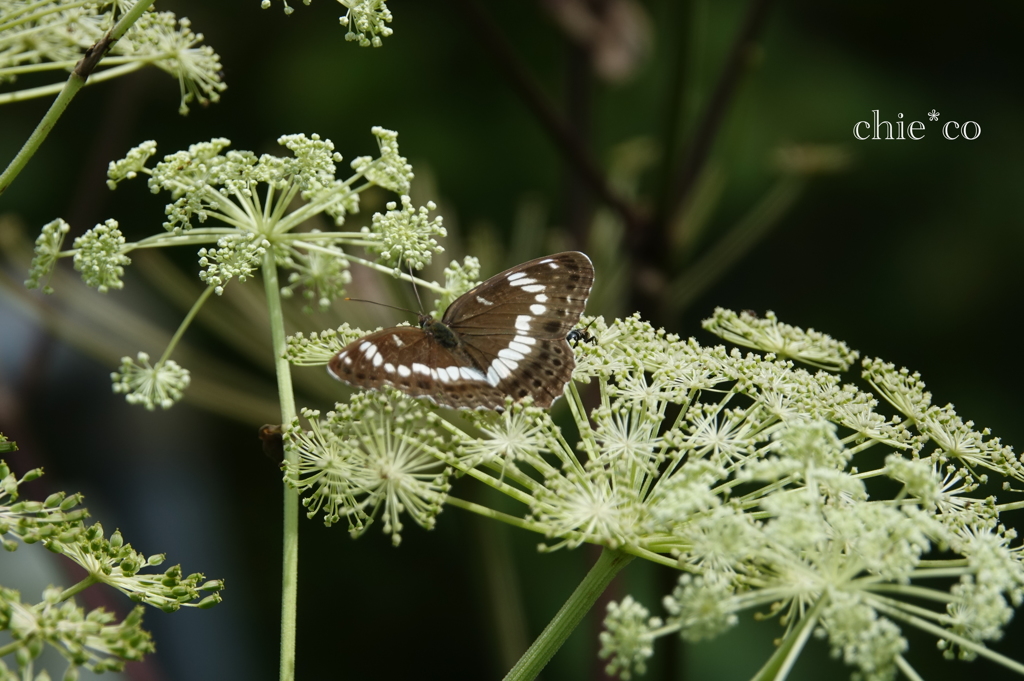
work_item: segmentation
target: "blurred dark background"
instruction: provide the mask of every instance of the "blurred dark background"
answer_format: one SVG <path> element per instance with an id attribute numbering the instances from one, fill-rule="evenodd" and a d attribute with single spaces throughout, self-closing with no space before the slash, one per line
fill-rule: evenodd
<path id="1" fill-rule="evenodd" d="M 275 153 L 280 134 L 314 132 L 331 139 L 347 160 L 376 152 L 370 126 L 393 128 L 417 173 L 413 198 L 437 200 L 451 236 L 437 266 L 468 253 L 482 255 L 485 276 L 524 259 L 572 246 L 592 253 L 599 278 L 588 312 L 614 317 L 637 309 L 669 330 L 713 344 L 699 324 L 716 306 L 776 312 L 784 322 L 825 331 L 863 352 L 921 372 L 935 399 L 1022 449 L 1019 258 L 1024 246 L 1024 139 L 1020 3 L 676 1 L 392 1 L 394 35 L 378 50 L 344 42 L 338 4 L 320 0 L 285 17 L 278 6 L 184 0 L 157 5 L 187 18 L 221 56 L 228 88 L 219 103 L 178 116 L 178 85 L 165 73 L 151 69 L 83 89 L 29 166 L 0 200 L 8 258 L 55 216 L 69 220 L 73 237 L 112 216 L 131 240 L 160 230 L 166 196 L 151 196 L 139 180 L 111 192 L 104 185 L 107 164 L 144 140 L 155 139 L 162 155 L 214 137 L 227 136 L 236 148 Z M 281 473 L 262 453 L 255 428 L 272 417 L 276 394 L 266 360 L 238 358 L 217 335 L 199 326 L 188 337 L 196 351 L 217 359 L 265 409 L 234 410 L 217 396 L 151 414 L 110 394 L 109 374 L 122 354 L 163 351 L 99 335 L 91 350 L 48 333 L 54 317 L 9 288 L 0 287 L 0 429 L 22 447 L 10 460 L 15 470 L 46 466 L 35 493 L 82 490 L 93 516 L 145 553 L 167 552 L 171 563 L 228 580 L 224 603 L 209 612 L 146 613 L 159 652 L 125 674 L 132 679 L 274 679 L 277 672 Z M 301 522 L 298 678 L 497 678 L 507 670 L 511 653 L 538 633 L 597 556 L 593 550 L 537 554 L 538 538 L 448 509 L 430 534 L 410 524 L 398 549 L 375 528 L 358 541 L 315 520 Z M 749 623 L 704 646 L 659 641 L 648 679 L 748 679 L 770 654 L 777 623 Z M 169 335 L 191 300 L 168 302 L 133 270 L 124 290 L 106 296 Z M 926 678 L 1010 677 L 992 662 L 943 663 L 932 639 L 906 629 L 912 645 L 908 658 Z M 544 679 L 603 679 L 595 653 L 601 612 L 551 662 Z M 0 107 L 0 159 L 7 164 L 50 104 L 46 99 Z M 630 592 L 657 613 L 674 576 L 636 560 L 612 587 L 614 599 Z M 857 141 L 851 131 L 877 108 L 883 120 L 924 121 L 924 140 Z M 815 641 L 790 678 L 849 674 Z M 289 332 L 319 330 L 353 317 L 341 303 L 328 315 L 293 319 Z M 973 141 L 943 139 L 940 126 L 948 120 L 978 122 L 982 134 Z M 77 578 L 50 562 L 18 569 L 67 585 Z M 126 612 L 128 599 L 92 588 L 82 598 Z M 83 311 L 59 288 L 44 304 L 58 315 Z M 1019 623 L 994 648 L 1019 659 Z M 299 402 L 327 407 L 330 388 L 315 385 Z M 170 256 L 181 272 L 195 274 L 195 256 L 190 252 Z M 359 223 L 391 197 L 370 195 Z M 26 276 L 6 259 L 5 272 L 17 283 Z M 456 485 L 455 492 L 472 499 L 480 490 Z"/>

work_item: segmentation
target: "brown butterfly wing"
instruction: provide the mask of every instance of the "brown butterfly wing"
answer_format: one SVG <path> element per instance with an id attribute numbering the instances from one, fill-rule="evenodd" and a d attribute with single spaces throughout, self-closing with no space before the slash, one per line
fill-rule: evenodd
<path id="1" fill-rule="evenodd" d="M 396 327 L 379 331 L 355 340 L 335 355 L 328 364 L 328 370 L 337 379 L 360 388 L 379 389 L 385 386 L 392 386 L 414 397 L 426 397 L 445 407 L 474 409 L 478 408 L 497 409 L 504 405 L 505 393 L 485 380 L 485 375 L 464 358 L 460 359 L 434 339 L 430 333 L 418 327 Z"/>
<path id="2" fill-rule="evenodd" d="M 562 394 L 575 366 L 574 357 L 565 337 L 577 323 L 585 308 L 594 279 L 593 265 L 585 254 L 578 252 L 565 252 L 528 261 L 492 277 L 453 302 L 442 319 L 458 336 L 461 346 L 477 365 L 487 373 L 489 381 L 506 394 L 516 399 L 532 396 L 536 405 L 546 408 Z"/>
<path id="3" fill-rule="evenodd" d="M 428 397 L 448 407 L 500 409 L 508 395 L 518 400 L 531 395 L 537 405 L 547 408 L 564 390 L 575 364 L 566 335 L 577 323 L 584 310 L 594 279 L 594 269 L 587 255 L 577 252 L 565 252 L 528 261 L 488 279 L 452 303 L 440 322 L 426 321 L 424 328 L 400 327 L 379 331 L 356 340 L 332 358 L 328 368 L 336 378 L 359 387 L 377 389 L 389 384 L 411 395 Z"/>
<path id="4" fill-rule="evenodd" d="M 531 260 L 494 276 L 453 301 L 441 319 L 461 337 L 470 337 L 474 343 L 478 337 L 526 335 L 536 338 L 563 339 L 577 323 L 585 308 L 594 280 L 594 270 L 590 259 L 581 252 L 570 251 Z"/>

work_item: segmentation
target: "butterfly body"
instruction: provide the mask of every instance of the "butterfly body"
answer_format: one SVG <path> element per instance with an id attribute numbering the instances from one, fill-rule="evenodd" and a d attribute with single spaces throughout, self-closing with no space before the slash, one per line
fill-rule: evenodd
<path id="1" fill-rule="evenodd" d="M 566 334 L 575 326 L 586 305 L 594 275 L 589 258 L 580 252 L 567 252 L 532 260 L 490 278 L 454 301 L 439 320 L 421 314 L 418 327 L 405 326 L 381 330 L 353 341 L 329 361 L 328 370 L 336 378 L 359 387 L 377 389 L 389 384 L 415 397 L 426 397 L 443 406 L 472 409 L 503 409 L 507 395 L 517 400 L 530 396 L 538 406 L 547 408 L 562 392 L 576 364 Z"/>
<path id="2" fill-rule="evenodd" d="M 430 315 L 421 315 L 420 320 L 420 327 L 432 336 L 440 344 L 444 347 L 450 349 L 457 347 L 459 342 L 458 338 L 450 328 L 442 322 L 434 320 Z"/>

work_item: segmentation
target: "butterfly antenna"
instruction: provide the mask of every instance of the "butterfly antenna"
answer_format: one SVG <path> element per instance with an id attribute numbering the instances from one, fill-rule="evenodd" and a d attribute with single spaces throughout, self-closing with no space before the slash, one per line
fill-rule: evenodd
<path id="1" fill-rule="evenodd" d="M 416 315 L 420 313 L 408 309 L 371 300 L 347 297 L 343 300 L 354 302 L 361 302 L 373 304 L 405 312 Z"/>
<path id="2" fill-rule="evenodd" d="M 411 264 L 407 263 L 409 266 L 409 271 L 413 288 L 418 304 L 420 310 L 419 314 L 421 317 L 425 315 L 424 309 L 421 298 L 416 285 L 415 277 L 412 270 Z"/>

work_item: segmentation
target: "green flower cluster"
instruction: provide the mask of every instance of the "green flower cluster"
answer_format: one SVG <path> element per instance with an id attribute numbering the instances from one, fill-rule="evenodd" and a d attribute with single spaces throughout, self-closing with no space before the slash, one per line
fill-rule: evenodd
<path id="1" fill-rule="evenodd" d="M 371 46 L 379 48 L 382 44 L 382 39 L 391 36 L 394 30 L 386 25 L 391 22 L 393 17 L 384 0 L 339 0 L 342 4 L 348 8 L 347 14 L 340 19 L 341 26 L 351 29 L 345 35 L 346 41 L 358 41 L 359 45 L 363 47 Z"/>
<path id="2" fill-rule="evenodd" d="M 372 228 L 368 231 L 379 237 L 379 242 L 373 244 L 369 249 L 379 254 L 381 263 L 393 266 L 397 271 L 406 266 L 419 270 L 429 264 L 433 255 L 444 251 L 434 238 L 447 236 L 440 215 L 430 220 L 428 212 L 436 209 L 435 203 L 430 202 L 424 207 L 415 209 L 409 196 L 402 195 L 402 209 L 398 211 L 396 202 L 389 202 L 386 206 L 388 211 L 385 215 L 375 214 L 372 220 Z"/>
<path id="3" fill-rule="evenodd" d="M 444 312 L 453 301 L 467 292 L 479 283 L 480 271 L 480 263 L 477 257 L 471 256 L 466 256 L 462 264 L 454 260 L 444 269 L 445 283 L 445 291 L 436 299 L 433 313 L 434 319 L 440 319 Z"/>
<path id="4" fill-rule="evenodd" d="M 220 580 L 206 580 L 200 572 L 185 576 L 178 564 L 162 572 L 142 573 L 142 569 L 160 566 L 165 560 L 165 554 L 157 554 L 147 557 L 133 550 L 130 544 L 125 544 L 119 530 L 106 539 L 101 525 L 97 523 L 82 529 L 74 542 L 52 542 L 46 546 L 51 550 L 72 559 L 89 573 L 91 581 L 104 583 L 128 595 L 132 600 L 157 607 L 166 612 L 173 612 L 183 607 L 209 608 L 221 602 L 220 592 L 225 584 Z"/>
<path id="5" fill-rule="evenodd" d="M 287 431 L 286 448 L 298 453 L 299 465 L 287 468 L 286 479 L 299 489 L 310 493 L 303 501 L 311 518 L 321 512 L 327 526 L 346 518 L 353 538 L 361 535 L 378 515 L 383 516 L 383 532 L 390 535 L 395 546 L 400 543 L 403 526 L 400 515 L 407 512 L 420 526 L 430 529 L 442 508 L 449 486 L 449 468 L 438 469 L 437 462 L 449 439 L 441 426 L 441 418 L 421 401 L 410 400 L 393 390 L 355 394 L 349 404 L 340 404 L 322 420 L 318 411 L 304 410 L 303 415 L 313 426 L 308 433 L 300 430 L 297 418 Z"/>
<path id="6" fill-rule="evenodd" d="M 43 284 L 44 280 L 48 282 L 57 261 L 60 256 L 63 243 L 66 236 L 70 229 L 70 225 L 60 218 L 52 221 L 43 227 L 35 242 L 34 255 L 30 267 L 29 277 L 25 282 L 26 288 L 33 289 L 41 288 L 44 293 L 53 294 L 53 289 L 47 284 Z"/>
<path id="7" fill-rule="evenodd" d="M 15 81 L 19 75 L 44 70 L 63 72 L 71 69 L 87 50 L 103 38 L 125 11 L 125 3 L 115 0 L 70 3 L 59 0 L 45 0 L 27 3 L 20 0 L 0 0 L 0 85 Z M 113 43 L 91 79 L 96 82 L 124 74 L 146 65 L 156 66 L 178 80 L 181 93 L 179 112 L 187 115 L 191 102 L 206 104 L 219 101 L 219 93 L 226 89 L 219 57 L 210 46 L 202 45 L 203 35 L 192 32 L 188 18 L 178 19 L 173 13 L 147 11 L 130 27 L 121 39 Z M 47 88 L 37 88 L 31 95 L 38 96 Z"/>
<path id="8" fill-rule="evenodd" d="M 233 278 L 243 282 L 260 266 L 262 259 L 270 245 L 269 241 L 256 234 L 239 232 L 219 238 L 216 248 L 203 248 L 199 250 L 201 272 L 199 276 L 202 281 L 213 288 L 217 295 L 222 295 L 226 284 Z"/>
<path id="9" fill-rule="evenodd" d="M 593 543 L 679 569 L 683 574 L 675 591 L 664 598 L 665 616 L 654 617 L 633 598 L 611 605 L 601 651 L 610 672 L 625 678 L 642 672 L 658 638 L 675 634 L 693 642 L 723 634 L 748 610 L 779 619 L 784 628 L 773 670 L 792 663 L 815 632 L 864 679 L 891 679 L 898 669 L 908 671 L 906 626 L 934 635 L 950 657 L 986 656 L 1018 670 L 1022 667 L 985 647 L 998 637 L 1024 595 L 1024 567 L 1014 533 L 1000 523 L 1000 515 L 1020 507 L 1020 502 L 1000 504 L 979 487 L 993 474 L 1009 480 L 1024 480 L 1021 462 L 1011 449 L 958 417 L 951 406 L 933 407 L 919 377 L 875 359 L 863 361 L 863 377 L 895 410 L 879 412 L 877 397 L 822 367 L 840 371 L 856 361 L 856 353 L 826 335 L 785 325 L 769 314 L 763 318 L 720 310 L 706 327 L 769 353 L 757 354 L 706 346 L 655 329 L 638 318 L 584 320 L 597 343 L 576 346 L 576 369 L 565 398 L 573 423 L 571 441 L 548 412 L 510 399 L 504 412 L 450 413 L 392 391 L 358 394 L 323 419 L 307 412 L 313 431 L 290 427 L 285 440 L 302 455 L 299 467 L 286 471 L 287 480 L 308 494 L 307 507 L 333 524 L 345 516 L 359 533 L 378 512 L 397 544 L 400 513 L 410 509 L 419 524 L 429 527 L 442 503 L 468 509 L 545 535 L 544 551 Z M 484 508 L 448 493 L 449 469 L 493 487 L 523 504 L 519 515 Z M 338 345 L 310 337 L 295 342 L 308 362 Z M 820 368 L 813 372 L 799 368 L 776 351 Z M 401 494 L 382 491 L 405 480 Z M 944 589 L 937 575 L 953 582 Z"/>
<path id="10" fill-rule="evenodd" d="M 301 332 L 286 338 L 286 347 L 285 356 L 291 364 L 298 366 L 319 366 L 326 365 L 329 360 L 355 339 L 365 335 L 364 331 L 350 326 L 347 322 L 335 329 L 331 329 L 320 332 L 312 332 L 308 338 Z"/>
<path id="11" fill-rule="evenodd" d="M 126 242 L 115 220 L 108 221 L 91 229 L 74 241 L 74 269 L 82 273 L 85 284 L 96 288 L 101 293 L 105 293 L 112 289 L 123 289 L 123 281 L 124 267 L 131 263 L 130 258 L 123 252 Z"/>
<path id="12" fill-rule="evenodd" d="M 150 634 L 141 628 L 143 608 L 138 605 L 122 622 L 116 622 L 114 614 L 99 608 L 87 612 L 69 600 L 63 602 L 60 588 L 49 588 L 44 591 L 42 602 L 35 604 L 23 603 L 17 590 L 0 587 L 0 629 L 8 633 L 12 640 L 4 649 L 15 653 L 19 673 L 12 671 L 0 657 L 0 679 L 50 679 L 49 674 L 44 670 L 35 675 L 35 662 L 47 645 L 58 652 L 69 663 L 62 679 L 73 680 L 79 677 L 79 666 L 96 673 L 123 670 L 125 662 L 139 660 L 155 649 Z"/>
<path id="13" fill-rule="evenodd" d="M 153 366 L 147 353 L 139 352 L 136 361 L 129 357 L 123 357 L 120 371 L 110 373 L 114 393 L 125 394 L 128 404 L 140 404 L 152 412 L 157 405 L 166 410 L 181 399 L 191 380 L 189 371 L 172 360 L 159 361 Z"/>
<path id="14" fill-rule="evenodd" d="M 436 239 L 445 235 L 441 217 L 428 217 L 435 204 L 415 209 L 406 195 L 414 173 L 399 151 L 396 133 L 376 126 L 372 130 L 381 152 L 378 157 L 361 156 L 351 162 L 352 176 L 337 178 L 341 157 L 331 141 L 316 135 L 283 135 L 277 141 L 288 153 L 278 156 L 231 149 L 229 139 L 216 138 L 167 155 L 153 165 L 148 163 L 157 153 L 156 142 L 145 141 L 108 166 L 108 186 L 113 190 L 123 181 L 146 175 L 152 193 L 169 192 L 172 201 L 165 208 L 164 232 L 129 243 L 112 219 L 76 238 L 73 250 L 60 250 L 70 227 L 60 218 L 45 226 L 37 240 L 27 286 L 51 291 L 46 283 L 60 257 L 72 257 L 85 282 L 102 292 L 123 287 L 124 268 L 132 262 L 127 254 L 136 249 L 198 245 L 199 277 L 207 286 L 158 362 L 150 365 L 147 353 L 140 353 L 138 361 L 125 359 L 120 370 L 112 374 L 115 389 L 133 403 L 166 408 L 178 401 L 189 383 L 189 372 L 167 358 L 211 292 L 220 295 L 231 280 L 246 281 L 259 269 L 271 266 L 287 270 L 287 283 L 279 289 L 282 296 L 301 295 L 307 312 L 326 309 L 345 294 L 352 262 L 417 283 L 420 287 L 444 293 L 447 289 L 434 282 L 421 280 L 402 270 L 409 265 L 422 269 L 441 248 Z M 359 211 L 361 193 L 373 185 L 402 194 L 402 208 L 391 202 L 387 213 L 372 216 L 372 226 L 356 231 L 309 229 L 306 224 L 324 215 L 337 227 L 343 226 L 348 216 Z M 465 268 L 448 272 L 449 286 L 461 288 L 479 267 L 468 259 Z M 378 257 L 370 261 L 351 252 L 355 247 Z"/>
<path id="15" fill-rule="evenodd" d="M 288 275 L 288 285 L 281 290 L 282 296 L 291 297 L 298 288 L 306 303 L 303 308 L 304 312 L 312 313 L 314 301 L 321 312 L 327 310 L 334 301 L 343 297 L 352 278 L 348 268 L 349 264 L 347 260 L 316 250 L 304 253 L 297 251 L 289 255 L 285 265 L 293 271 Z M 319 233 L 319 229 L 312 232 Z"/>
<path id="16" fill-rule="evenodd" d="M 0 678 L 50 678 L 45 670 L 34 672 L 35 662 L 47 646 L 57 650 L 69 664 L 62 678 L 77 679 L 80 666 L 95 672 L 122 670 L 126 661 L 140 659 L 154 648 L 149 633 L 142 629 L 142 607 L 135 608 L 122 622 L 116 622 L 113 614 L 97 609 L 87 612 L 75 605 L 72 596 L 92 584 L 103 582 L 121 591 L 135 601 L 156 606 L 169 613 L 182 607 L 208 608 L 220 602 L 224 582 L 217 580 L 206 581 L 200 573 L 184 576 L 179 565 L 162 572 L 142 572 L 164 562 L 164 555 L 141 556 L 116 531 L 107 539 L 100 524 L 86 525 L 87 511 L 79 506 L 83 496 L 53 493 L 43 501 L 18 500 L 19 485 L 42 476 L 42 469 L 34 469 L 19 478 L 0 460 L 0 536 L 7 551 L 17 550 L 21 544 L 40 543 L 52 552 L 66 556 L 84 569 L 88 577 L 69 589 L 47 588 L 38 604 L 23 603 L 19 592 L 0 586 L 0 627 L 12 640 L 0 649 Z M 18 673 L 12 672 L 4 657 L 13 653 Z"/>
<path id="17" fill-rule="evenodd" d="M 384 0 L 338 0 L 347 10 L 346 14 L 340 18 L 340 25 L 349 29 L 345 36 L 346 41 L 356 41 L 362 47 L 382 47 L 383 39 L 393 34 L 393 29 L 386 25 L 392 22 L 393 17 Z M 282 0 L 284 14 L 289 15 L 295 11 L 286 0 Z M 272 5 L 272 0 L 261 0 L 261 7 L 268 10 Z M 311 0 L 302 0 L 306 5 L 310 4 Z"/>

